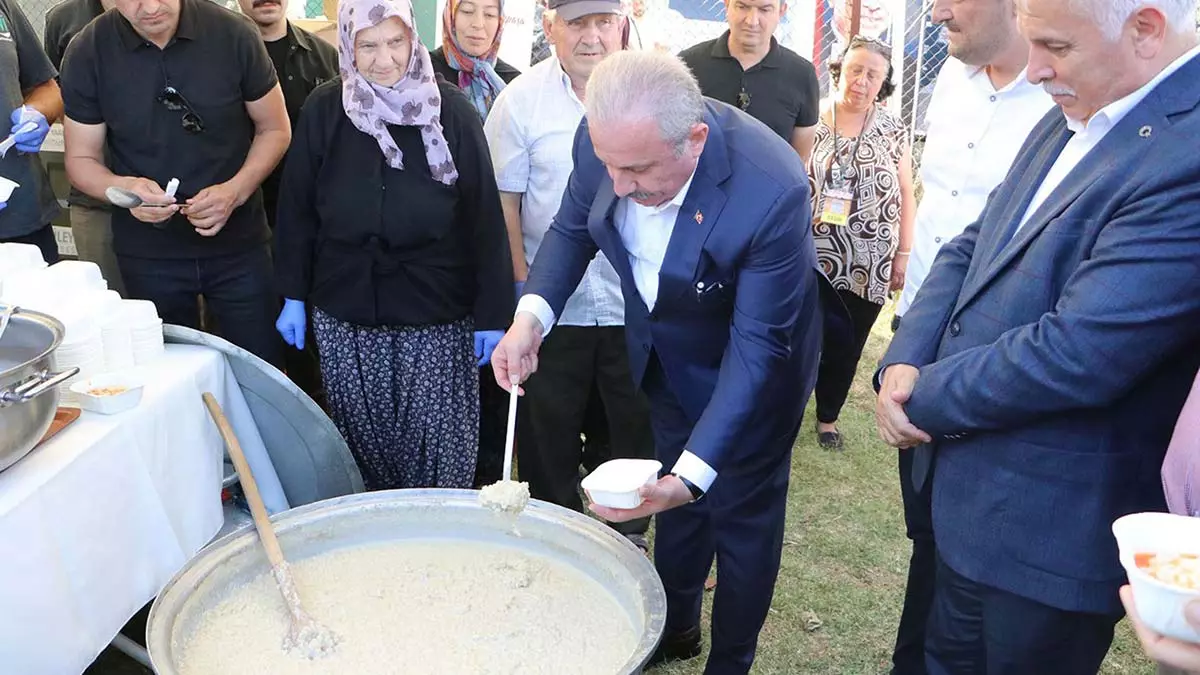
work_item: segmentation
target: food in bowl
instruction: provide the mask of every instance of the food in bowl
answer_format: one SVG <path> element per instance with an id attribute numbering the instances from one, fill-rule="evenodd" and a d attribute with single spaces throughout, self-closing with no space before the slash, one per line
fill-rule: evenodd
<path id="1" fill-rule="evenodd" d="M 182 651 L 180 675 L 255 673 L 275 675 L 505 675 L 613 675 L 620 672 L 639 642 L 633 625 L 618 600 L 595 579 L 559 560 L 497 543 L 428 539 L 369 544 L 310 557 L 291 564 L 301 599 L 313 618 L 333 630 L 341 638 L 334 653 L 314 661 L 285 651 L 281 642 L 288 629 L 288 612 L 267 568 L 250 583 L 233 589 L 193 622 L 175 628 L 173 649 Z"/>
<path id="2" fill-rule="evenodd" d="M 479 499 L 481 505 L 494 511 L 511 514 L 520 514 L 528 504 L 530 497 L 529 485 L 525 482 L 509 481 L 501 481 L 481 488 Z"/>
<path id="3" fill-rule="evenodd" d="M 1154 578 L 1165 583 L 1193 591 L 1200 591 L 1200 555 L 1188 553 L 1174 554 L 1142 552 L 1135 554 L 1134 561 L 1137 568 L 1146 572 Z"/>
<path id="4" fill-rule="evenodd" d="M 97 387 L 89 389 L 85 392 L 89 395 L 98 397 L 115 396 L 128 392 L 129 388 L 122 386 L 110 386 L 106 387 Z"/>

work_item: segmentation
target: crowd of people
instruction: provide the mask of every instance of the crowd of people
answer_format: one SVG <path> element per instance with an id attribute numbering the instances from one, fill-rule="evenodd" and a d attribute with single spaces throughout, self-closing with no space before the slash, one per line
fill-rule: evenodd
<path id="1" fill-rule="evenodd" d="M 505 19 L 502 0 L 449 0 L 438 49 L 425 48 L 409 0 L 340 0 L 335 47 L 287 21 L 287 0 L 241 0 L 242 17 L 206 0 L 67 0 L 48 12 L 43 46 L 16 4 L 1 0 L 0 84 L 17 142 L 0 169 L 21 186 L 0 209 L 0 240 L 34 243 L 54 262 L 57 204 L 37 153 L 52 123 L 64 120 L 71 223 L 80 257 L 98 262 L 113 289 L 154 302 L 166 322 L 212 331 L 284 371 L 327 410 L 349 445 L 369 489 L 480 486 L 500 479 L 508 390 L 519 386 L 517 463 L 533 497 L 583 511 L 579 477 L 608 458 L 658 458 L 665 470 L 635 510 L 591 508 L 642 550 L 655 518 L 655 562 L 668 596 L 667 631 L 652 664 L 701 654 L 701 600 L 714 560 L 719 569 L 706 674 L 749 673 L 780 567 L 791 453 L 809 397 L 816 393 L 815 439 L 829 451 L 850 451 L 837 425 L 870 333 L 888 299 L 900 297 L 892 343 L 874 376 L 879 434 L 898 451 L 899 483 L 912 556 L 893 658 L 894 675 L 1096 674 L 1126 609 L 1149 653 L 1167 665 L 1200 671 L 1200 648 L 1158 637 L 1138 623 L 1109 527 L 1119 515 L 1152 509 L 1200 515 L 1189 489 L 1200 462 L 1195 376 L 1200 360 L 1200 161 L 1189 142 L 1200 130 L 1195 0 L 935 0 L 932 18 L 945 26 L 951 54 L 935 84 L 917 194 L 910 133 L 887 105 L 896 87 L 891 47 L 875 36 L 849 36 L 828 66 L 830 96 L 821 101 L 817 68 L 772 37 L 787 6 L 779 0 L 726 0 L 727 32 L 675 55 L 633 30 L 622 0 L 547 0 L 540 17 L 552 53 L 523 72 L 497 59 Z M 141 207 L 114 209 L 104 195 L 114 185 L 138 195 Z"/>

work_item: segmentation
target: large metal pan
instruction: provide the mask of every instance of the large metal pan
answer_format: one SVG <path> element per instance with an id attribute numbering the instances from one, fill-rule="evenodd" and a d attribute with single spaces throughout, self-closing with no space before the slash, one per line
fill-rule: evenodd
<path id="1" fill-rule="evenodd" d="M 666 614 L 665 592 L 655 569 L 646 556 L 622 536 L 596 520 L 567 509 L 536 500 L 531 502 L 517 523 L 521 537 L 511 536 L 501 516 L 478 506 L 478 492 L 466 490 L 421 489 L 364 493 L 318 502 L 276 515 L 271 521 L 289 560 L 301 560 L 341 549 L 387 541 L 430 538 L 501 542 L 562 561 L 601 583 L 615 596 L 641 638 L 618 675 L 637 675 L 649 659 L 663 634 Z M 192 634 L 201 618 L 236 589 L 270 570 L 254 530 L 245 530 L 220 540 L 203 550 L 169 582 L 152 605 L 147 627 L 147 646 L 157 675 L 178 675 L 183 642 Z"/>

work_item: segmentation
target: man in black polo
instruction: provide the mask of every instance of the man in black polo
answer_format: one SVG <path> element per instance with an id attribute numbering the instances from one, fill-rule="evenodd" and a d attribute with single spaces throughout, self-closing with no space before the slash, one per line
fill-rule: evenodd
<path id="1" fill-rule="evenodd" d="M 696 44 L 679 55 L 694 73 L 704 95 L 738 107 L 765 124 L 793 146 L 806 164 L 811 154 L 819 111 L 820 99 L 818 79 L 813 63 L 779 44 L 772 35 L 788 5 L 781 0 L 724 0 L 729 30 L 716 39 Z"/>
<path id="2" fill-rule="evenodd" d="M 112 245 L 112 238 L 110 206 L 106 201 L 91 198 L 72 186 L 68 199 L 71 227 L 78 259 L 97 263 L 110 289 L 126 295 Z M 61 69 L 63 57 L 69 43 L 85 26 L 112 6 L 112 0 L 64 0 L 46 12 L 43 38 L 45 51 L 55 69 Z"/>
<path id="3" fill-rule="evenodd" d="M 116 12 L 107 12 L 83 29 L 67 48 L 61 79 L 66 110 L 66 164 L 71 182 L 85 193 L 100 199 L 111 185 L 136 193 L 146 205 L 113 213 L 114 247 L 129 296 L 154 301 L 165 322 L 194 327 L 200 326 L 199 296 L 203 296 L 222 336 L 277 366 L 282 365 L 282 345 L 273 326 L 278 300 L 273 289 L 268 227 L 259 187 L 287 150 L 291 135 L 284 98 L 262 40 L 249 21 L 206 0 L 115 0 Z M 163 189 L 178 178 L 178 190 L 173 198 Z M 104 166 L 106 148 L 111 168 Z"/>
<path id="4" fill-rule="evenodd" d="M 323 82 L 338 76 L 338 61 L 336 48 L 287 21 L 288 0 L 239 0 L 241 11 L 257 25 L 279 80 L 284 96 L 287 111 L 294 131 L 303 104 L 313 89 Z M 322 406 L 324 402 L 315 341 L 310 334 L 305 341 L 306 350 L 284 349 L 285 369 L 290 379 Z M 274 229 L 278 196 L 283 166 L 282 161 L 262 185 L 263 198 L 269 225 Z M 307 325 L 311 334 L 312 322 L 308 320 Z"/>
<path id="5" fill-rule="evenodd" d="M 47 261 L 53 263 L 59 259 L 51 222 L 60 213 L 47 174 L 37 154 L 49 130 L 49 124 L 62 115 L 62 102 L 54 68 L 42 50 L 38 37 L 17 3 L 12 0 L 0 0 L 0 116 L 10 111 L 11 128 L 0 121 L 0 140 L 17 131 L 27 124 L 31 127 L 15 136 L 16 144 L 0 158 L 0 178 L 17 185 L 5 201 L 0 201 L 0 242 L 18 242 L 38 245 Z"/>

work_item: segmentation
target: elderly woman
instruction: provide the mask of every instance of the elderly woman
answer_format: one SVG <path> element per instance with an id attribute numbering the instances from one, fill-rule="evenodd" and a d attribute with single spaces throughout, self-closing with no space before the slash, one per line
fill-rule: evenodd
<path id="1" fill-rule="evenodd" d="M 823 351 L 816 390 L 819 443 L 826 449 L 841 450 L 844 442 L 836 425 L 869 333 L 891 291 L 902 289 L 916 210 L 910 146 L 903 123 L 879 103 L 886 101 L 894 89 L 889 47 L 878 40 L 856 37 L 851 40 L 842 58 L 829 64 L 835 91 L 822 108 L 809 167 L 813 198 L 814 237 L 820 265 L 837 290 L 851 315 L 855 334 L 852 342 L 827 342 Z"/>
<path id="2" fill-rule="evenodd" d="M 467 95 L 482 118 L 486 118 L 493 102 L 505 85 L 520 74 L 518 70 L 497 58 L 504 24 L 502 0 L 448 0 L 445 5 L 442 24 L 442 46 L 430 54 L 434 70 L 447 81 L 460 87 Z"/>
<path id="3" fill-rule="evenodd" d="M 303 348 L 305 304 L 311 305 L 313 328 L 327 390 L 329 412 L 351 448 L 369 489 L 424 487 L 471 487 L 475 473 L 478 427 L 478 366 L 488 360 L 515 308 L 511 260 L 498 192 L 479 115 L 459 89 L 435 78 L 428 53 L 417 37 L 408 0 L 342 0 L 339 9 L 339 78 L 316 88 L 303 107 L 284 170 L 276 233 L 276 269 L 286 305 L 276 324 L 287 343 Z"/>

